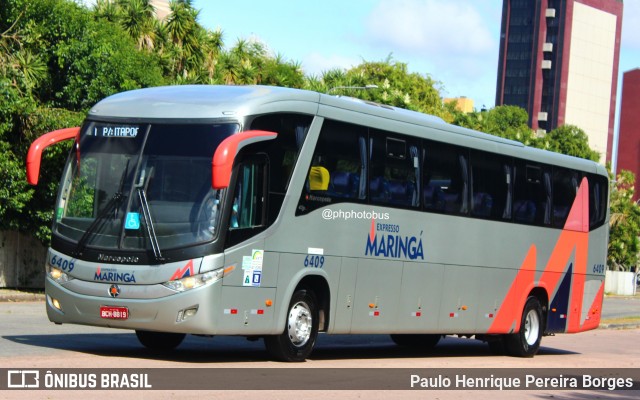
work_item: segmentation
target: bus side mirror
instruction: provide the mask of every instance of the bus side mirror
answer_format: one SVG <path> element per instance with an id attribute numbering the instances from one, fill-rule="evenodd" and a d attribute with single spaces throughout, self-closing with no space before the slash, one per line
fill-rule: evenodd
<path id="1" fill-rule="evenodd" d="M 34 185 L 38 184 L 42 153 L 44 149 L 61 141 L 72 139 L 78 137 L 80 131 L 80 127 L 74 127 L 72 128 L 67 128 L 54 131 L 45 134 L 36 139 L 31 145 L 28 152 L 26 161 L 27 179 L 29 184 Z"/>
<path id="2" fill-rule="evenodd" d="M 267 131 L 251 130 L 232 135 L 223 140 L 215 151 L 212 162 L 212 189 L 223 189 L 228 187 L 230 183 L 230 178 L 234 160 L 240 149 L 248 145 L 262 141 L 271 140 L 277 138 L 277 133 Z"/>

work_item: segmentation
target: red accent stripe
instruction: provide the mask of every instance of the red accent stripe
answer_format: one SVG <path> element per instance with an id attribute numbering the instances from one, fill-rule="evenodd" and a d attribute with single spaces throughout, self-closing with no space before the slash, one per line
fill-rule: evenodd
<path id="1" fill-rule="evenodd" d="M 187 276 L 193 276 L 194 274 L 194 267 L 193 260 L 190 260 L 184 267 L 180 269 L 180 268 L 176 270 L 174 274 L 170 279 L 171 280 L 181 279 Z"/>
<path id="2" fill-rule="evenodd" d="M 371 225 L 370 234 L 369 238 L 372 243 L 375 239 L 375 219 L 372 219 Z"/>
<path id="3" fill-rule="evenodd" d="M 601 309 L 604 293 L 605 282 L 603 281 L 600 286 L 599 290 L 594 299 L 591 305 L 590 310 L 589 319 L 585 321 L 585 322 L 581 328 L 582 331 L 584 331 L 598 328 L 601 318 Z"/>
<path id="4" fill-rule="evenodd" d="M 589 187 L 587 178 L 583 178 L 575 200 L 571 208 L 564 228 L 559 237 L 541 276 L 538 282 L 538 286 L 542 287 L 549 293 L 554 293 L 565 273 L 570 259 L 575 253 L 572 274 L 572 283 L 567 326 L 567 332 L 575 332 L 593 328 L 580 327 L 581 313 L 585 287 L 589 238 L 589 210 L 588 205 L 589 197 Z M 536 247 L 532 245 L 512 285 L 504 299 L 488 332 L 489 333 L 500 333 L 517 332 L 520 328 L 520 321 L 525 301 L 533 286 L 536 272 Z"/>
<path id="5" fill-rule="evenodd" d="M 522 311 L 526 300 L 526 294 L 530 292 L 532 286 L 534 281 L 536 269 L 536 248 L 533 244 L 529 250 L 511 287 L 504 299 L 500 308 L 497 312 L 492 324 L 487 333 L 502 333 L 515 332 L 519 331 Z"/>

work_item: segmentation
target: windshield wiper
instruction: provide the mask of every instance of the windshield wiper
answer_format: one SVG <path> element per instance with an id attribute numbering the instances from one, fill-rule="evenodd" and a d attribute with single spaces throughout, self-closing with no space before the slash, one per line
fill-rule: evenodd
<path id="1" fill-rule="evenodd" d="M 125 168 L 121 176 L 119 187 L 109 201 L 89 226 L 78 242 L 75 249 L 71 254 L 75 257 L 82 256 L 84 250 L 92 234 L 96 231 L 98 227 L 102 228 L 106 222 L 107 215 L 115 209 L 114 217 L 117 218 L 118 210 L 126 196 L 123 193 L 124 181 L 127 174 L 130 160 L 127 160 Z"/>
<path id="2" fill-rule="evenodd" d="M 166 260 L 162 255 L 153 223 L 149 206 L 146 195 L 146 190 L 148 186 L 150 179 L 146 179 L 144 168 L 140 178 L 140 182 L 136 185 L 142 213 L 146 223 L 145 225 L 152 249 L 156 262 L 163 262 Z M 149 178 L 153 177 L 154 167 L 150 167 Z"/>

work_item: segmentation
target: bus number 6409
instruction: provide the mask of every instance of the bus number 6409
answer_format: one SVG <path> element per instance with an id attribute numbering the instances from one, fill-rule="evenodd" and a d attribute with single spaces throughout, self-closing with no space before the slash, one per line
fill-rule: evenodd
<path id="1" fill-rule="evenodd" d="M 324 262 L 324 256 L 316 255 L 307 255 L 304 262 L 304 267 L 317 268 L 323 268 Z"/>

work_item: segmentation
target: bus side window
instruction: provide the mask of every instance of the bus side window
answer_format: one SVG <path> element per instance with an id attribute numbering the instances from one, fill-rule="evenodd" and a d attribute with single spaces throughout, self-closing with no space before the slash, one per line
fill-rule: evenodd
<path id="1" fill-rule="evenodd" d="M 367 152 L 366 145 L 367 129 L 361 126 L 329 120 L 325 120 L 307 174 L 297 213 L 306 213 L 330 203 L 350 201 L 360 202 L 366 199 L 366 156 Z"/>
<path id="2" fill-rule="evenodd" d="M 510 219 L 511 215 L 511 198 L 510 194 L 511 186 L 511 159 L 492 153 L 476 151 L 472 151 L 471 156 L 472 189 L 471 196 L 471 203 L 472 215 L 479 217 L 494 219 Z"/>
<path id="3" fill-rule="evenodd" d="M 369 198 L 372 203 L 376 204 L 406 207 L 419 207 L 420 166 L 419 153 L 419 142 L 408 138 L 400 138 L 389 133 L 372 129 L 370 133 L 369 192 Z"/>
<path id="4" fill-rule="evenodd" d="M 292 172 L 300 150 L 305 140 L 312 120 L 311 116 L 299 114 L 276 113 L 263 115 L 256 117 L 250 124 L 250 129 L 255 130 L 263 130 L 277 132 L 279 136 L 274 140 L 265 142 L 260 146 L 261 150 L 267 153 L 270 161 L 270 192 L 284 195 L 287 189 Z"/>
<path id="5" fill-rule="evenodd" d="M 557 228 L 563 228 L 570 210 L 574 202 L 578 189 L 581 180 L 578 172 L 558 167 L 553 167 L 553 226 Z"/>
<path id="6" fill-rule="evenodd" d="M 516 162 L 515 179 L 513 217 L 515 222 L 538 225 L 547 225 L 551 224 L 551 193 L 551 174 L 549 168 L 542 165 L 526 163 L 522 161 Z"/>
<path id="7" fill-rule="evenodd" d="M 456 146 L 432 141 L 424 141 L 424 169 L 423 176 L 424 182 L 422 191 L 424 210 L 460 215 L 467 213 L 468 178 L 467 173 L 467 159 L 465 150 Z"/>
<path id="8" fill-rule="evenodd" d="M 588 174 L 589 190 L 589 209 L 590 215 L 589 219 L 590 223 L 590 229 L 592 230 L 601 226 L 605 221 L 608 208 L 608 191 L 609 183 L 606 177 L 593 174 Z"/>

